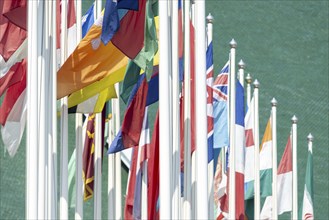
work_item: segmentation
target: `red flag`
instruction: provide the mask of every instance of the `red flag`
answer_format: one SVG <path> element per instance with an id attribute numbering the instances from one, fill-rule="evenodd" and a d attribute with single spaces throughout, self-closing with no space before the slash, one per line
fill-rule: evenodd
<path id="1" fill-rule="evenodd" d="M 2 96 L 5 91 L 11 86 L 21 81 L 22 81 L 23 78 L 26 72 L 26 60 L 25 58 L 22 62 L 18 62 L 11 67 L 4 77 L 0 78 L 0 96 Z"/>

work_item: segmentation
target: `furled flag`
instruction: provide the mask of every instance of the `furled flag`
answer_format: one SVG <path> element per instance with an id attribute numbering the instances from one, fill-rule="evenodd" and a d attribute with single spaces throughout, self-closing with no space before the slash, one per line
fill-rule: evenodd
<path id="1" fill-rule="evenodd" d="M 213 140 L 214 146 L 213 145 L 214 151 L 214 164 L 216 170 L 217 163 L 217 159 L 221 148 L 228 146 L 228 109 L 227 105 L 228 97 L 228 83 L 229 65 L 228 61 L 224 66 L 215 80 L 213 84 L 213 108 L 214 132 L 213 136 L 214 136 Z"/>
<path id="2" fill-rule="evenodd" d="M 105 6 L 104 16 L 102 32 L 101 37 L 102 42 L 106 45 L 107 45 L 114 35 L 119 28 L 120 24 L 118 9 L 121 9 L 138 10 L 138 0 L 107 0 Z"/>
<path id="3" fill-rule="evenodd" d="M 308 155 L 306 171 L 305 182 L 304 190 L 303 201 L 301 208 L 301 214 L 300 219 L 306 220 L 311 219 L 309 220 L 314 219 L 314 214 L 313 203 L 314 199 L 313 192 L 313 160 L 312 145 L 309 145 L 308 150 Z"/>
<path id="4" fill-rule="evenodd" d="M 125 219 L 141 219 L 141 210 L 143 205 L 147 205 L 146 200 L 148 198 L 143 197 L 142 190 L 143 180 L 147 174 L 143 173 L 143 167 L 147 161 L 146 162 L 147 156 L 147 152 L 149 147 L 150 141 L 150 133 L 148 123 L 148 119 L 147 106 L 145 109 L 145 113 L 143 121 L 143 126 L 139 143 L 137 147 L 133 148 L 133 152 L 132 157 L 130 169 L 130 175 L 128 186 L 128 192 L 126 198 L 125 210 L 124 214 Z M 144 182 L 146 187 L 147 183 L 148 182 Z"/>
<path id="5" fill-rule="evenodd" d="M 235 197 L 236 214 L 235 212 L 236 219 L 245 219 L 244 200 L 244 155 L 245 157 L 244 151 L 245 141 L 244 112 L 244 90 L 242 86 L 239 81 L 236 81 L 236 98 L 235 103 L 236 101 L 235 118 L 236 116 L 235 125 L 235 165 L 236 169 L 235 174 L 235 188 L 236 198 Z M 222 197 L 223 199 L 220 200 L 221 205 L 220 210 L 226 213 L 228 212 L 229 196 L 229 179 L 230 171 L 228 167 L 227 184 L 227 195 Z M 230 167 L 230 160 L 227 166 Z M 220 216 L 224 213 L 220 213 L 219 216 Z"/>
<path id="6" fill-rule="evenodd" d="M 292 211 L 292 152 L 291 139 L 291 135 L 290 135 L 287 142 L 285 150 L 282 157 L 278 168 L 277 183 L 277 212 L 280 216 L 282 213 Z M 272 201 L 271 196 L 268 196 L 265 201 L 260 215 L 261 219 L 271 219 L 272 215 Z"/>
<path id="7" fill-rule="evenodd" d="M 148 85 L 145 74 L 141 74 L 138 81 L 131 93 L 128 103 L 124 118 L 122 124 L 122 126 L 120 130 L 109 148 L 108 153 L 115 153 L 124 149 L 136 146 L 138 145 L 140 137 L 145 108 L 147 99 Z"/>
<path id="8" fill-rule="evenodd" d="M 212 90 L 213 84 L 213 48 L 212 41 L 208 46 L 206 53 L 206 65 L 207 69 L 206 73 L 207 89 L 207 117 L 208 145 L 208 164 L 214 158 L 213 153 L 213 135 L 214 131 L 213 122 L 214 121 L 213 114 L 213 88 Z"/>

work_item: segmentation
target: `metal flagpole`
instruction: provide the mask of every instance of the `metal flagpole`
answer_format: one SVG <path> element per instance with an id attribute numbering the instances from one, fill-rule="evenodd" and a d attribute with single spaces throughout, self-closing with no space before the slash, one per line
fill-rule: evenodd
<path id="1" fill-rule="evenodd" d="M 214 160 L 211 160 L 210 164 L 209 162 L 208 165 L 208 208 L 209 206 L 208 215 L 209 219 L 214 219 L 214 187 L 213 183 L 214 177 Z M 212 42 L 213 36 L 213 25 L 214 17 L 209 13 L 210 14 L 206 17 L 207 23 L 207 45 L 210 46 L 208 45 Z M 213 83 L 211 80 L 211 85 L 212 87 Z M 210 79 L 206 79 L 207 81 Z"/>
<path id="2" fill-rule="evenodd" d="M 184 210 L 183 219 L 191 219 L 191 104 L 190 100 L 191 95 L 190 84 L 191 79 L 190 66 L 190 6 L 190 0 L 185 0 L 184 3 L 184 63 L 184 199 L 183 206 Z"/>
<path id="3" fill-rule="evenodd" d="M 82 118 L 82 114 L 80 113 L 76 113 L 75 115 L 75 119 L 76 141 L 76 200 L 75 215 L 75 219 L 78 220 L 83 219 L 83 190 L 82 163 L 83 145 Z M 76 39 L 77 45 L 80 41 L 82 36 L 82 24 L 81 20 L 82 16 L 81 14 L 82 4 L 81 0 L 76 0 L 76 27 L 77 25 Z"/>
<path id="4" fill-rule="evenodd" d="M 115 219 L 115 212 L 116 208 L 114 204 L 115 204 L 115 162 L 115 155 L 113 154 L 108 154 L 108 219 Z M 110 145 L 112 142 L 114 138 L 115 133 L 114 124 L 114 118 L 113 111 L 114 113 L 113 102 L 114 101 L 112 98 L 112 108 L 111 113 L 112 111 L 112 116 L 108 123 L 109 125 L 109 136 L 108 134 L 109 139 L 108 144 Z"/>
<path id="5" fill-rule="evenodd" d="M 205 0 L 199 0 L 195 2 L 195 62 L 196 68 L 195 79 L 195 91 L 199 91 L 195 98 L 196 100 L 196 104 L 195 108 L 196 118 L 196 149 L 197 153 L 196 157 L 197 173 L 196 177 L 197 197 L 196 203 L 197 207 L 197 215 L 196 215 L 198 219 L 208 219 L 208 158 L 207 135 L 207 104 L 206 97 L 207 99 L 206 86 L 206 38 L 205 29 L 206 31 L 205 22 Z"/>
<path id="6" fill-rule="evenodd" d="M 254 175 L 255 175 L 254 180 L 254 216 L 255 219 L 260 219 L 260 175 L 259 171 L 260 167 L 259 158 L 259 83 L 257 79 L 256 79 L 253 84 L 254 84 L 254 172 L 255 170 Z"/>
<path id="7" fill-rule="evenodd" d="M 247 84 L 246 88 L 247 96 L 247 103 L 246 103 L 249 109 L 249 107 L 251 99 L 251 86 L 252 78 L 250 74 L 248 73 L 245 79 L 245 80 Z"/>
<path id="8" fill-rule="evenodd" d="M 293 194 L 292 207 L 292 219 L 297 219 L 298 217 L 298 185 L 297 166 L 297 122 L 298 120 L 296 116 L 294 115 L 291 120 L 292 122 L 292 153 L 293 165 L 292 169 L 293 175 L 293 189 L 292 196 Z"/>
<path id="9" fill-rule="evenodd" d="M 122 219 L 122 214 L 121 209 L 122 211 L 121 192 L 121 152 L 118 152 L 114 154 L 115 160 L 115 179 L 115 205 L 116 209 L 115 214 L 115 219 Z M 120 105 L 119 98 L 113 100 L 114 113 L 115 123 L 115 134 L 119 133 L 120 127 Z M 116 83 L 115 86 L 116 94 L 119 94 L 119 83 Z"/>
<path id="10" fill-rule="evenodd" d="M 235 75 L 235 52 L 237 44 L 233 38 L 230 43 L 231 50 L 230 51 L 230 63 L 229 88 L 230 86 L 229 93 L 230 93 L 229 100 L 229 127 L 230 125 L 229 132 L 229 143 L 230 147 L 229 158 L 229 185 L 230 183 L 229 192 L 229 219 L 235 219 L 235 199 L 236 201 L 235 194 L 235 185 L 236 187 L 235 178 L 235 169 L 236 171 L 235 164 L 235 102 L 236 98 L 235 83 L 236 82 Z"/>
<path id="11" fill-rule="evenodd" d="M 241 59 L 238 64 L 239 70 L 239 74 L 238 72 L 239 76 L 237 77 L 239 77 L 239 81 L 243 88 L 244 86 L 244 74 L 245 64 L 242 59 Z"/>
<path id="12" fill-rule="evenodd" d="M 38 32 L 37 23 L 37 13 L 38 1 L 28 1 L 28 57 L 31 58 L 27 64 L 28 71 L 27 72 L 27 131 L 26 154 L 26 219 L 37 219 L 38 215 L 38 156 L 38 131 L 38 123 L 36 123 L 38 119 L 38 107 L 37 103 L 38 99 L 38 87 L 37 62 L 37 30 Z"/>
<path id="13" fill-rule="evenodd" d="M 173 167 L 172 171 L 173 185 L 172 217 L 174 219 L 180 219 L 180 124 L 179 93 L 179 83 L 178 46 L 178 1 L 172 1 L 172 16 L 171 14 L 172 23 L 171 21 L 172 27 L 171 35 L 172 47 L 171 54 L 172 62 L 172 114 L 173 122 L 172 126 L 173 126 L 172 132 L 173 136 L 173 143 L 172 141 L 173 151 L 172 153 L 173 157 Z"/>
<path id="14" fill-rule="evenodd" d="M 169 149 L 170 141 L 169 112 L 170 111 L 169 106 L 169 73 L 170 69 L 169 64 L 169 53 L 168 49 L 169 45 L 169 24 L 168 5 L 168 1 L 162 0 L 164 1 L 159 1 L 159 9 L 160 27 L 159 34 L 160 38 L 159 49 L 160 54 L 159 73 L 159 81 L 161 82 L 159 85 L 159 102 L 160 116 L 159 120 L 160 126 L 159 130 L 161 135 L 160 134 L 160 139 L 159 154 L 161 155 L 159 163 L 160 173 L 160 188 L 159 193 L 161 208 L 160 219 L 171 219 L 171 200 L 170 185 L 171 183 L 170 166 L 169 162 L 171 153 Z"/>
<path id="15" fill-rule="evenodd" d="M 67 97 L 61 98 L 61 145 L 60 168 L 60 219 L 68 219 L 68 108 L 67 106 L 68 102 Z M 67 57 L 67 0 L 62 0 L 61 5 L 61 65 L 63 65 Z"/>
<path id="16" fill-rule="evenodd" d="M 276 114 L 277 106 L 277 102 L 275 98 L 274 97 L 271 101 L 272 108 L 271 119 L 272 139 L 272 219 L 276 220 L 278 216 L 277 215 L 277 124 Z"/>

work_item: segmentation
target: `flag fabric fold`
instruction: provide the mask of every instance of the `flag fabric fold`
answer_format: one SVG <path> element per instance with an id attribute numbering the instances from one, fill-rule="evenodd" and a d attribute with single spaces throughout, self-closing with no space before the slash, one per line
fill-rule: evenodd
<path id="1" fill-rule="evenodd" d="M 214 119 L 213 114 L 213 88 L 212 90 L 213 84 L 213 47 L 212 42 L 211 42 L 208 47 L 206 53 L 206 65 L 207 69 L 206 74 L 207 87 L 206 85 L 207 95 L 207 130 L 208 136 L 207 134 L 208 140 L 207 138 L 208 144 L 208 163 L 212 160 L 214 159 L 213 150 L 213 139 L 214 127 L 213 123 Z"/>

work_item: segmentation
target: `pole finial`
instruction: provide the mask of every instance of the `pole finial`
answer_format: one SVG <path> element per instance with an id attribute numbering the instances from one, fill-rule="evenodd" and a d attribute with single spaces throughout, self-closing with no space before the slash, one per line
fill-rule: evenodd
<path id="1" fill-rule="evenodd" d="M 308 137 L 307 135 L 307 140 L 312 142 L 314 137 L 313 137 L 311 133 L 309 133 Z"/>
<path id="2" fill-rule="evenodd" d="M 260 83 L 259 82 L 256 78 L 253 84 L 254 86 L 254 88 L 259 88 Z"/>
<path id="3" fill-rule="evenodd" d="M 277 100 L 273 97 L 271 101 L 272 106 L 277 106 Z"/>
<path id="4" fill-rule="evenodd" d="M 298 120 L 298 118 L 294 115 L 291 119 L 291 120 L 293 124 L 297 124 Z"/>
<path id="5" fill-rule="evenodd" d="M 245 68 L 245 64 L 242 59 L 241 59 L 238 64 L 238 66 L 240 69 L 244 69 Z"/>
<path id="6" fill-rule="evenodd" d="M 252 78 L 250 74 L 248 73 L 246 77 L 245 76 L 245 80 L 247 84 L 251 84 L 252 80 Z"/>
<path id="7" fill-rule="evenodd" d="M 237 42 L 233 39 L 232 39 L 229 44 L 230 44 L 231 49 L 232 48 L 236 48 L 237 44 Z"/>
<path id="8" fill-rule="evenodd" d="M 210 12 L 206 18 L 208 24 L 209 23 L 213 23 L 214 19 L 214 18 L 211 14 Z"/>

